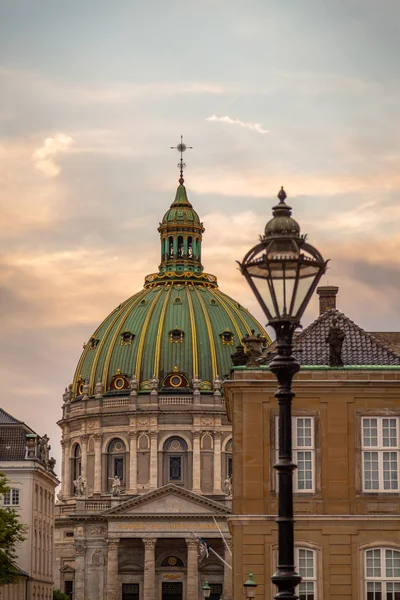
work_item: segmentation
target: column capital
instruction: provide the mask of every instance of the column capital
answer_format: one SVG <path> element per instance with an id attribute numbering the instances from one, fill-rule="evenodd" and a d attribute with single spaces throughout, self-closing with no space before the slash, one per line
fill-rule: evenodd
<path id="1" fill-rule="evenodd" d="M 102 434 L 100 433 L 94 433 L 92 436 L 94 439 L 95 440 L 97 441 L 102 439 Z"/>
<path id="2" fill-rule="evenodd" d="M 196 539 L 192 538 L 186 538 L 185 540 L 188 550 L 198 550 L 198 543 Z"/>
<path id="3" fill-rule="evenodd" d="M 158 431 L 150 431 L 150 437 L 153 439 L 157 439 L 158 437 Z"/>
<path id="4" fill-rule="evenodd" d="M 120 542 L 120 539 L 116 538 L 109 538 L 105 541 L 107 541 L 109 551 L 110 550 L 117 550 L 119 546 Z"/>
<path id="5" fill-rule="evenodd" d="M 76 556 L 80 556 L 85 555 L 86 549 L 86 544 L 85 544 L 81 542 L 76 542 L 75 545 L 74 550 L 75 548 L 75 554 Z"/>
<path id="6" fill-rule="evenodd" d="M 130 430 L 128 434 L 129 436 L 129 438 L 133 439 L 137 437 L 137 433 L 139 433 L 135 430 Z"/>
<path id="7" fill-rule="evenodd" d="M 82 434 L 80 437 L 80 442 L 87 443 L 88 439 L 89 439 L 89 435 L 87 434 Z"/>
<path id="8" fill-rule="evenodd" d="M 157 542 L 157 538 L 142 538 L 142 541 L 144 545 L 145 549 L 152 550 L 154 550 L 156 546 Z"/>
<path id="9" fill-rule="evenodd" d="M 196 439 L 200 439 L 201 433 L 203 432 L 197 431 L 192 431 L 193 438 Z"/>
<path id="10" fill-rule="evenodd" d="M 222 437 L 222 432 L 219 430 L 214 430 L 213 432 L 215 440 L 216 439 L 221 439 Z"/>

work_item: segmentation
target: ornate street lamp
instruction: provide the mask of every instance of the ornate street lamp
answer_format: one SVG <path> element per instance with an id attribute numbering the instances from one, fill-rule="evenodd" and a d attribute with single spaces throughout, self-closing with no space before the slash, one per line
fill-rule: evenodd
<path id="1" fill-rule="evenodd" d="M 202 587 L 203 598 L 205 599 L 205 600 L 209 598 L 211 593 L 211 588 L 208 582 L 208 580 L 207 579 Z"/>
<path id="2" fill-rule="evenodd" d="M 252 571 L 250 571 L 249 574 L 247 581 L 243 584 L 245 598 L 248 600 L 253 599 L 255 596 L 257 584 L 254 579 Z"/>
<path id="3" fill-rule="evenodd" d="M 277 570 L 271 580 L 279 588 L 275 600 L 297 600 L 295 589 L 301 580 L 294 567 L 293 471 L 296 467 L 292 461 L 292 444 L 291 405 L 294 394 L 291 389 L 293 377 L 301 367 L 292 355 L 293 333 L 300 325 L 300 320 L 327 266 L 321 254 L 307 242 L 306 235 L 300 235 L 300 226 L 291 216 L 291 207 L 285 204 L 286 194 L 282 187 L 278 196 L 280 203 L 273 207 L 273 218 L 266 224 L 264 236 L 260 237 L 260 242 L 248 252 L 239 266 L 268 319 L 268 324 L 274 328 L 276 335 L 276 354 L 269 366 L 278 381 L 278 390 L 275 395 L 279 405 L 279 459 L 275 467 L 278 472 L 279 489 L 278 544 L 278 561 Z"/>

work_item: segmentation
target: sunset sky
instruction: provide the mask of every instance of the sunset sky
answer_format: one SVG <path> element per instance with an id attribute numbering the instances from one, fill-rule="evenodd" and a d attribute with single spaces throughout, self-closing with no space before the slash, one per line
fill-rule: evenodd
<path id="1" fill-rule="evenodd" d="M 59 433 L 56 421 L 61 417 L 62 391 L 72 378 L 82 347 L 98 324 L 115 306 L 141 288 L 145 274 L 156 271 L 159 263 L 158 223 L 176 194 L 178 154 L 168 148 L 178 143 L 180 134 L 195 148 L 187 152 L 185 177 L 189 197 L 205 224 L 203 263 L 207 271 L 217 275 L 221 288 L 263 319 L 234 263 L 258 240 L 282 184 L 302 230 L 331 263 L 325 282 L 340 287 L 338 307 L 366 330 L 399 330 L 400 182 L 400 86 L 398 60 L 400 53 L 400 10 L 398 0 L 185 0 L 128 0 L 4 0 L 0 9 L 0 183 L 1 205 L 0 302 L 2 407 L 50 438 L 59 467 Z M 305 316 L 306 324 L 318 314 L 315 300 Z"/>

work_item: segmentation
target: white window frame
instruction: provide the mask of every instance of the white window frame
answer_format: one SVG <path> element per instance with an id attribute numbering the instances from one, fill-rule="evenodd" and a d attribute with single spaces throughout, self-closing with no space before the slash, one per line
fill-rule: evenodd
<path id="1" fill-rule="evenodd" d="M 361 419 L 361 445 L 362 477 L 362 490 L 366 493 L 398 493 L 400 489 L 400 418 L 397 416 L 363 416 Z M 397 465 L 397 483 L 396 487 L 385 488 L 384 473 L 384 460 L 385 454 L 395 454 Z M 372 488 L 366 488 L 366 470 L 365 468 L 367 456 L 373 453 L 377 456 L 378 470 L 378 487 Z M 396 424 L 395 431 L 396 433 L 395 446 L 384 445 L 383 432 L 383 425 L 385 420 L 391 421 L 394 420 Z M 364 422 L 376 420 L 377 434 L 377 443 L 374 445 L 366 445 L 366 441 L 364 433 Z"/>
<path id="2" fill-rule="evenodd" d="M 295 564 L 299 574 L 302 578 L 302 581 L 299 586 L 297 592 L 300 600 L 308 600 L 312 597 L 313 600 L 318 600 L 317 569 L 317 552 L 313 549 L 305 547 L 295 547 Z M 300 566 L 301 553 L 304 553 L 308 557 L 312 556 L 312 575 L 307 574 Z"/>
<path id="3" fill-rule="evenodd" d="M 15 506 L 20 506 L 20 489 L 18 488 L 11 488 L 10 486 L 9 491 L 8 491 L 4 494 L 3 499 L 3 505 L 8 507 Z"/>
<path id="4" fill-rule="evenodd" d="M 306 452 L 310 452 L 311 456 L 311 488 L 299 489 L 299 470 L 298 468 L 294 470 L 293 483 L 293 492 L 301 494 L 310 494 L 315 493 L 316 487 L 315 442 L 315 417 L 308 415 L 301 415 L 297 416 L 292 416 L 292 447 L 293 461 L 297 466 L 298 464 L 299 453 Z M 308 420 L 311 422 L 311 445 L 299 445 L 298 424 L 300 420 Z M 277 416 L 275 420 L 275 458 L 277 463 L 279 456 L 279 416 Z M 276 491 L 278 491 L 278 473 L 276 473 Z"/>
<path id="5" fill-rule="evenodd" d="M 364 560 L 365 600 L 368 600 L 368 591 L 379 593 L 382 599 L 386 599 L 388 593 L 397 591 L 400 592 L 400 570 L 398 577 L 393 577 L 387 576 L 387 552 L 397 553 L 400 562 L 400 548 L 379 547 L 364 549 Z M 379 574 L 368 575 L 367 564 L 368 553 L 379 553 Z M 376 587 L 376 589 L 367 590 L 372 587 Z M 398 590 L 394 590 L 397 586 Z"/>

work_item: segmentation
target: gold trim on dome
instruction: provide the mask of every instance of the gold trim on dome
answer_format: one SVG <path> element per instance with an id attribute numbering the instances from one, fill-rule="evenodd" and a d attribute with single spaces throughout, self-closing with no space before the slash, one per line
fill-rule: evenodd
<path id="1" fill-rule="evenodd" d="M 136 365 L 135 372 L 138 379 L 140 381 L 141 370 L 140 370 L 143 352 L 147 331 L 148 325 L 152 315 L 160 297 L 162 296 L 162 294 L 166 289 L 168 284 L 161 287 L 153 301 L 147 314 L 144 324 L 143 324 L 140 338 L 138 348 L 136 359 Z"/>
<path id="2" fill-rule="evenodd" d="M 227 304 L 232 308 L 239 318 L 243 324 L 248 334 L 251 335 L 252 330 L 251 328 L 238 309 L 230 300 L 227 296 L 224 296 L 223 299 L 221 297 L 221 301 Z M 259 330 L 262 334 L 263 330 L 263 329 Z"/>
<path id="3" fill-rule="evenodd" d="M 167 271 L 163 273 L 156 273 L 150 274 L 145 277 L 145 286 L 148 286 L 157 282 L 157 280 L 170 279 L 176 278 L 176 283 L 184 282 L 188 279 L 195 279 L 200 282 L 204 282 L 206 286 L 218 287 L 217 280 L 216 276 L 208 273 L 197 273 L 190 271 L 184 271 L 183 273 L 179 273 L 175 271 Z"/>
<path id="4" fill-rule="evenodd" d="M 123 377 L 119 376 L 114 379 L 114 387 L 118 390 L 123 389 L 125 385 L 125 380 Z"/>
<path id="5" fill-rule="evenodd" d="M 198 360 L 197 339 L 197 335 L 195 319 L 192 299 L 190 295 L 188 286 L 186 286 L 186 293 L 188 301 L 190 322 L 191 326 L 192 349 L 193 371 L 193 377 L 196 378 L 198 377 Z"/>
<path id="6" fill-rule="evenodd" d="M 102 382 L 105 390 L 107 386 L 108 371 L 111 360 L 112 353 L 122 328 L 125 324 L 126 320 L 130 313 L 131 309 L 138 305 L 148 291 L 143 289 L 140 293 L 130 298 L 117 318 L 115 319 L 107 330 L 106 334 L 103 339 L 105 341 L 111 328 L 112 328 L 119 318 L 121 318 L 121 322 L 111 340 L 105 359 L 102 376 Z M 95 369 L 92 369 L 91 380 L 91 385 L 94 386 L 95 378 L 97 367 L 97 360 Z M 100 358 L 100 348 L 96 356 Z"/>
<path id="7" fill-rule="evenodd" d="M 181 376 L 179 375 L 173 375 L 170 379 L 170 383 L 173 388 L 181 387 L 183 380 Z M 179 381 L 176 383 L 174 383 L 173 379 L 177 379 Z"/>
<path id="8" fill-rule="evenodd" d="M 154 363 L 153 372 L 158 379 L 159 371 L 160 360 L 161 348 L 161 342 L 162 334 L 165 318 L 166 311 L 168 307 L 169 300 L 174 286 L 171 285 L 165 298 L 164 301 L 160 316 L 158 329 L 157 333 L 154 359 Z"/>
<path id="9" fill-rule="evenodd" d="M 121 315 L 121 305 L 115 309 L 117 314 L 112 320 L 106 331 L 102 337 L 99 344 L 96 349 L 97 350 L 91 367 L 90 386 L 92 390 L 95 382 L 95 377 L 97 366 L 100 356 L 102 347 L 104 346 L 107 337 L 110 330 Z M 82 354 L 76 370 L 73 382 L 73 394 L 76 394 L 77 374 L 81 372 L 82 365 L 89 351 L 88 346 L 86 346 L 86 350 Z M 108 315 L 102 322 L 96 330 L 93 335 L 96 336 L 101 329 L 104 323 L 112 315 Z M 133 298 L 136 296 L 143 294 L 143 291 L 131 297 Z M 127 302 L 128 304 L 130 299 L 128 299 Z"/>
<path id="10" fill-rule="evenodd" d="M 218 373 L 216 355 L 216 351 L 213 333 L 211 322 L 207 311 L 205 307 L 204 301 L 195 286 L 194 290 L 201 306 L 205 320 L 207 328 L 210 346 L 211 360 L 212 364 L 213 380 L 217 377 Z"/>
<path id="11" fill-rule="evenodd" d="M 237 334 L 238 338 L 238 342 L 239 344 L 243 336 L 241 331 L 233 314 L 230 309 L 226 304 L 220 294 L 218 294 L 210 290 L 210 294 L 221 303 L 222 306 L 225 310 L 230 318 L 233 324 Z"/>

